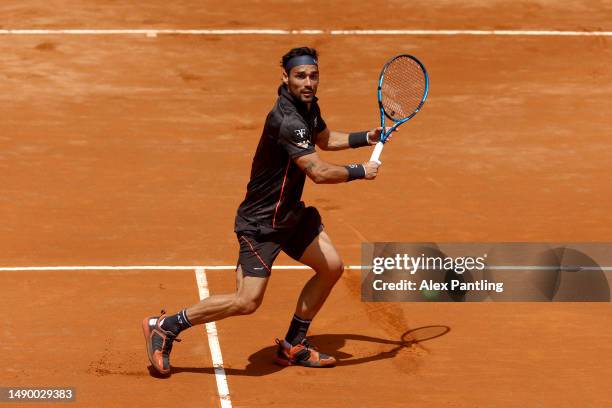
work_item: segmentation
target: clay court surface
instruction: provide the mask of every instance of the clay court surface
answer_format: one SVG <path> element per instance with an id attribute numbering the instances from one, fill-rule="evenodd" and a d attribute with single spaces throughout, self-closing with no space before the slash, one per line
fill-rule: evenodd
<path id="1" fill-rule="evenodd" d="M 235 264 L 238 247 L 233 230 L 234 211 L 242 199 L 263 122 L 276 97 L 280 56 L 293 46 L 310 45 L 319 48 L 322 80 L 318 94 L 324 118 L 331 129 L 354 131 L 378 126 L 375 84 L 382 64 L 392 55 L 409 52 L 423 60 L 431 76 L 430 96 L 422 112 L 406 125 L 383 152 L 381 172 L 376 181 L 324 186 L 307 182 L 304 200 L 320 209 L 326 227 L 348 266 L 360 264 L 360 242 L 390 241 L 409 242 L 611 242 L 612 72 L 611 37 L 562 36 L 372 35 L 65 35 L 0 35 L 0 242 L 2 267 L 67 266 L 195 266 L 191 269 L 0 271 L 2 323 L 0 386 L 71 386 L 77 389 L 77 406 L 221 406 L 205 328 L 184 331 L 172 354 L 174 373 L 168 380 L 150 376 L 139 323 L 164 307 L 172 312 L 200 299 L 194 267 Z M 360 302 L 358 270 L 347 271 L 312 326 L 312 341 L 341 360 L 337 367 L 325 370 L 272 366 L 273 338 L 283 336 L 308 270 L 274 270 L 263 306 L 253 315 L 216 323 L 233 407 L 612 407 L 608 381 L 612 374 L 612 310 L 609 303 L 389 303 L 367 304 Z M 172 2 L 150 1 L 145 10 L 141 2 L 7 1 L 0 6 L 0 29 L 194 29 L 203 28 L 358 29 L 478 29 L 611 31 L 611 1 L 541 1 L 375 2 L 357 8 L 352 2 Z M 233 271 L 205 269 L 211 294 L 234 290 Z M 371 152 L 363 150 L 321 153 L 325 160 L 340 164 L 365 161 Z M 296 265 L 282 254 L 276 265 Z"/>

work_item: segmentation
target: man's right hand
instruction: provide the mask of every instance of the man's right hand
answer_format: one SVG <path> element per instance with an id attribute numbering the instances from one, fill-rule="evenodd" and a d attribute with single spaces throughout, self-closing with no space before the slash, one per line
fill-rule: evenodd
<path id="1" fill-rule="evenodd" d="M 368 162 L 363 164 L 363 165 L 365 169 L 365 179 L 368 180 L 372 180 L 376 178 L 378 171 L 378 169 L 381 163 L 378 161 L 370 161 Z"/>

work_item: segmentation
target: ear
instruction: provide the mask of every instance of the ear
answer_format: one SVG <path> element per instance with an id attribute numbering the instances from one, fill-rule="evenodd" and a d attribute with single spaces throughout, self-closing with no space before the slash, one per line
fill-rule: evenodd
<path id="1" fill-rule="evenodd" d="M 289 81 L 287 72 L 283 69 L 282 70 L 282 82 L 287 86 Z"/>

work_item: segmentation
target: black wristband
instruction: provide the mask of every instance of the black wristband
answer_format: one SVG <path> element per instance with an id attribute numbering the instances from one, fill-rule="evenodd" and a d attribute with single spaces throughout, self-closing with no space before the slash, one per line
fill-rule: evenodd
<path id="1" fill-rule="evenodd" d="M 364 131 L 360 132 L 355 132 L 349 133 L 348 142 L 350 147 L 353 148 L 361 147 L 370 145 L 368 138 L 368 131 Z"/>
<path id="2" fill-rule="evenodd" d="M 348 172 L 348 180 L 346 181 L 351 181 L 357 179 L 361 179 L 365 178 L 366 170 L 365 172 L 365 167 L 361 164 L 352 164 L 345 166 Z"/>

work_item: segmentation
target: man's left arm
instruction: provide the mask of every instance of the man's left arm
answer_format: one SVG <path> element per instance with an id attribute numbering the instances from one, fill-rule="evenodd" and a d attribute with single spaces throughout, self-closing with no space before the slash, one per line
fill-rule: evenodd
<path id="1" fill-rule="evenodd" d="M 380 136 L 382 132 L 382 127 L 378 127 L 367 131 L 346 133 L 335 131 L 331 131 L 327 128 L 317 134 L 316 139 L 316 143 L 319 148 L 323 150 L 341 150 L 349 148 L 355 148 L 365 146 L 375 145 L 380 140 Z M 390 141 L 391 136 L 389 138 Z"/>

